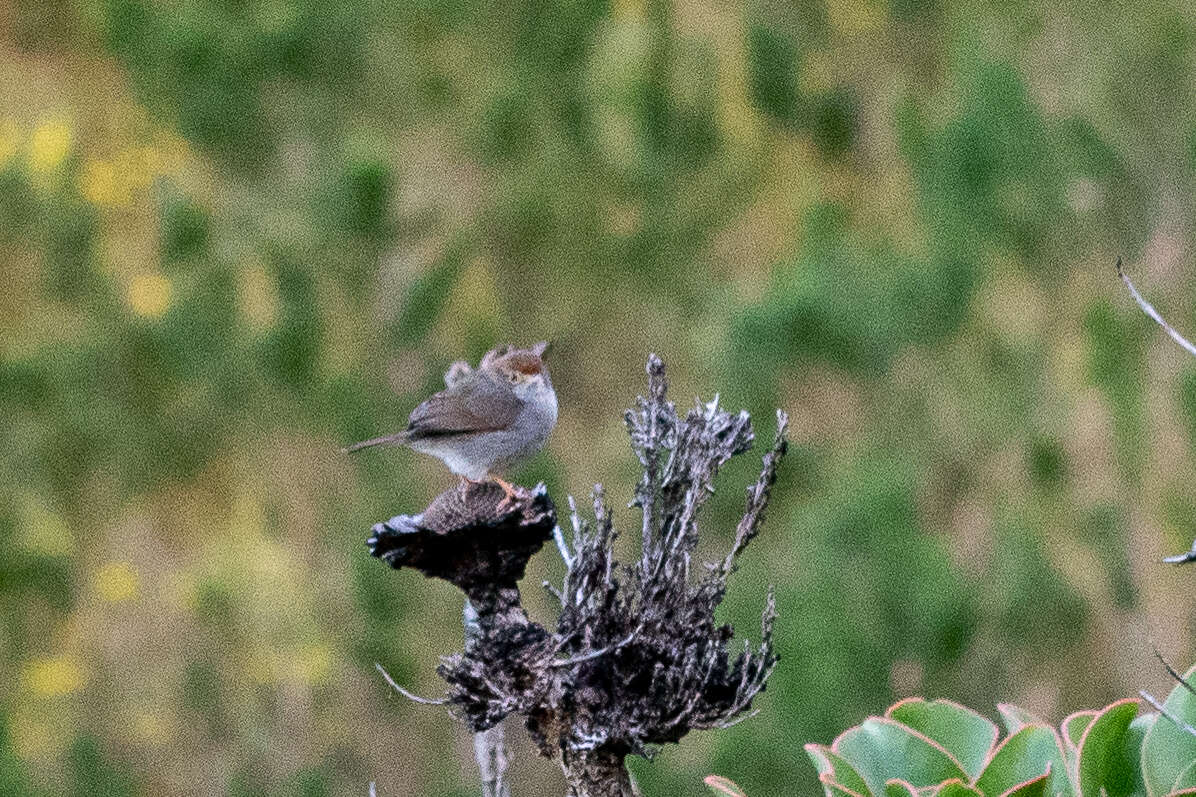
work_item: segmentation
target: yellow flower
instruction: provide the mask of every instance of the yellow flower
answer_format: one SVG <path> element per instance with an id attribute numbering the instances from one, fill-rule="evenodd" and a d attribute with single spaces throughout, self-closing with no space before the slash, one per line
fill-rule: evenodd
<path id="1" fill-rule="evenodd" d="M 95 588 L 98 595 L 104 600 L 114 603 L 134 599 L 139 595 L 139 578 L 137 572 L 126 562 L 111 562 L 106 564 L 98 570 L 95 576 Z"/>
<path id="2" fill-rule="evenodd" d="M 146 273 L 133 278 L 126 291 L 126 301 L 133 313 L 144 318 L 156 319 L 165 314 L 171 303 L 173 287 L 169 278 L 159 273 Z"/>
<path id="3" fill-rule="evenodd" d="M 78 664 L 71 658 L 63 656 L 61 657 L 44 657 L 31 660 L 26 663 L 23 674 L 24 686 L 38 696 L 59 696 L 73 693 L 83 686 L 83 673 Z"/>
<path id="4" fill-rule="evenodd" d="M 96 205 L 109 207 L 125 203 L 128 199 L 127 192 L 122 191 L 118 179 L 116 168 L 110 160 L 93 160 L 86 161 L 79 179 L 81 192 L 86 199 Z"/>
<path id="5" fill-rule="evenodd" d="M 50 172 L 58 168 L 70 152 L 73 142 L 73 133 L 69 125 L 61 120 L 48 120 L 39 125 L 34 131 L 30 140 L 28 157 L 30 168 L 36 173 L 42 174 Z"/>
<path id="6" fill-rule="evenodd" d="M 313 644 L 302 647 L 295 651 L 293 661 L 293 671 L 299 680 L 309 684 L 321 682 L 327 680 L 332 666 L 332 658 L 331 651 L 324 645 Z"/>

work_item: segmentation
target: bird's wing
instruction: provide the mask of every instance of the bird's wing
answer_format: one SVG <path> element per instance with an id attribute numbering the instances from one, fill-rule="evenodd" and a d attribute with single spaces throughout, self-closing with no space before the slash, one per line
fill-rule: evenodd
<path id="1" fill-rule="evenodd" d="M 409 440 L 473 432 L 495 431 L 505 429 L 513 423 L 524 404 L 506 383 L 485 374 L 475 372 L 476 376 L 460 379 L 445 390 L 437 393 L 415 408 L 410 417 L 407 432 Z"/>

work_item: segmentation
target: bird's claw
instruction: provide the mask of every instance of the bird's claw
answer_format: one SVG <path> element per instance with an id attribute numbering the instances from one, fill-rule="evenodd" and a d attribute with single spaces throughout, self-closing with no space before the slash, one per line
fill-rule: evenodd
<path id="1" fill-rule="evenodd" d="M 501 479 L 492 476 L 493 481 L 498 484 L 505 494 L 504 498 L 500 500 L 496 506 L 496 511 L 500 513 L 506 512 L 514 508 L 515 504 L 521 497 L 519 488 Z"/>

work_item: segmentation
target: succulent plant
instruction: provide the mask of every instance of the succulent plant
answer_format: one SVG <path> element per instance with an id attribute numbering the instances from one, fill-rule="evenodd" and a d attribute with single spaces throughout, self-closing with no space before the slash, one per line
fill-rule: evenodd
<path id="1" fill-rule="evenodd" d="M 840 735 L 831 745 L 806 744 L 827 797 L 1026 797 L 1063 795 L 1067 797 L 1158 797 L 1196 794 L 1196 689 L 1189 686 L 1196 673 L 1195 666 L 1173 690 L 1159 711 L 1142 712 L 1143 703 L 1136 699 L 1119 700 L 1102 709 L 1074 712 L 1056 729 L 1022 708 L 1005 703 L 997 707 L 1006 736 L 995 723 L 970 709 L 947 700 L 904 699 L 890 707 L 883 717 L 871 717 Z"/>

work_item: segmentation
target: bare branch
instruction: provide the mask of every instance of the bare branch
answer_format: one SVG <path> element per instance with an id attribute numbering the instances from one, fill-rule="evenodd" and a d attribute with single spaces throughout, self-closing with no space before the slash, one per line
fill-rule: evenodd
<path id="1" fill-rule="evenodd" d="M 446 698 L 434 699 L 424 698 L 414 694 L 405 689 L 396 682 L 387 672 L 380 663 L 375 663 L 376 668 L 390 686 L 401 695 L 414 702 L 426 705 L 443 705 L 449 702 Z"/>
<path id="2" fill-rule="evenodd" d="M 1116 263 L 1117 272 L 1132 296 L 1143 312 L 1158 323 L 1170 337 L 1189 353 L 1196 356 L 1196 347 L 1169 324 L 1163 318 L 1152 305 L 1141 296 L 1122 267 L 1122 260 L 1119 256 Z M 1162 561 L 1166 563 L 1181 564 L 1196 561 L 1196 541 L 1194 541 L 1192 548 L 1187 552 L 1181 554 L 1165 557 Z"/>
<path id="3" fill-rule="evenodd" d="M 550 662 L 549 666 L 554 668 L 571 666 L 575 664 L 595 659 L 612 651 L 621 649 L 632 642 L 643 628 L 642 624 L 626 637 L 615 644 L 569 658 Z"/>
<path id="4" fill-rule="evenodd" d="M 562 559 L 567 567 L 572 567 L 573 558 L 569 551 L 559 524 L 554 526 L 552 533 Z"/>
<path id="5" fill-rule="evenodd" d="M 747 508 L 737 527 L 736 536 L 733 546 L 722 564 L 721 574 L 725 576 L 733 569 L 735 560 L 758 533 L 764 518 L 764 514 L 771 495 L 771 490 L 776 480 L 777 466 L 787 451 L 787 441 L 785 435 L 788 424 L 788 415 L 778 408 L 776 415 L 777 425 L 772 449 L 764 456 L 762 472 L 756 483 L 748 488 Z"/>
<path id="6" fill-rule="evenodd" d="M 726 729 L 752 718 L 759 714 L 760 709 L 756 709 L 746 713 L 742 714 L 732 719 L 717 724 L 713 727 L 720 729 Z"/>
<path id="7" fill-rule="evenodd" d="M 1185 679 L 1163 656 L 1156 646 L 1152 645 L 1152 650 L 1155 656 L 1164 667 L 1167 672 L 1176 682 L 1184 687 L 1191 694 L 1196 695 L 1196 688 Z"/>
<path id="8" fill-rule="evenodd" d="M 1118 273 L 1139 306 L 1146 314 L 1158 323 L 1171 338 L 1192 355 L 1196 356 L 1196 347 L 1164 320 L 1154 307 L 1141 296 L 1122 267 L 1122 259 L 1118 257 L 1116 266 Z"/>
<path id="9" fill-rule="evenodd" d="M 509 764 L 509 751 L 505 744 L 504 726 L 500 723 L 486 730 L 474 734 L 475 757 L 478 763 L 483 787 L 483 797 L 510 797 L 509 787 L 505 780 L 505 774 Z"/>
<path id="10" fill-rule="evenodd" d="M 1181 564 L 1196 561 L 1196 541 L 1194 541 L 1193 546 L 1189 551 L 1181 554 L 1164 557 L 1162 560 L 1164 563 Z"/>
<path id="11" fill-rule="evenodd" d="M 1158 711 L 1164 717 L 1189 734 L 1196 736 L 1196 728 L 1184 721 L 1180 719 L 1166 709 L 1162 703 L 1144 690 L 1138 692 L 1142 698 Z"/>

